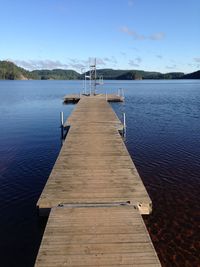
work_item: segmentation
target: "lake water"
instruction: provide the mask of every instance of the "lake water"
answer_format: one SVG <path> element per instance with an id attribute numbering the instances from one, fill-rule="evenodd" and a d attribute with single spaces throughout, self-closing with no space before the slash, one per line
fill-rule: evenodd
<path id="1" fill-rule="evenodd" d="M 199 227 L 200 217 L 200 210 L 199 206 L 200 194 L 200 81 L 187 81 L 108 81 L 100 88 L 100 92 L 117 92 L 117 88 L 124 88 L 126 99 L 125 103 L 116 103 L 112 105 L 119 117 L 126 111 L 127 127 L 127 137 L 126 144 L 150 196 L 153 202 L 153 214 L 143 217 L 163 266 L 194 267 L 200 266 L 200 231 Z M 82 81 L 0 81 L 0 189 L 0 267 L 33 267 L 46 222 L 37 217 L 36 203 L 50 173 L 61 147 L 59 121 L 60 111 L 64 111 L 65 118 L 70 114 L 75 105 L 62 105 L 62 97 L 68 93 L 79 93 L 82 89 Z"/>

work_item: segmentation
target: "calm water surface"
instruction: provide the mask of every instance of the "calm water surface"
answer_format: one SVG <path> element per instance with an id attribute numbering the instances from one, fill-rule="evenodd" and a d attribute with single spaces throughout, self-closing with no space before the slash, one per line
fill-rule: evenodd
<path id="1" fill-rule="evenodd" d="M 200 210 L 199 206 L 200 192 L 200 81 L 144 81 L 122 82 L 108 81 L 99 91 L 116 92 L 119 87 L 125 88 L 126 102 L 121 104 L 112 104 L 119 117 L 126 111 L 127 123 L 127 139 L 126 144 L 153 202 L 153 215 L 143 217 L 144 219 L 160 259 L 163 266 L 168 267 L 200 266 Z M 0 189 L 0 267 L 33 267 L 46 222 L 40 220 L 37 215 L 36 203 L 49 175 L 61 147 L 59 121 L 59 112 L 63 110 L 66 118 L 73 109 L 73 105 L 62 106 L 62 96 L 68 93 L 79 92 L 82 88 L 82 82 L 78 81 L 0 81 Z"/>

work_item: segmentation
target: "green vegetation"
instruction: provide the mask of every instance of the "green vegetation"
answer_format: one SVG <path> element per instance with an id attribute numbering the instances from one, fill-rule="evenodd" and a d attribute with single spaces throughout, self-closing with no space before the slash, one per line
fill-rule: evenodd
<path id="1" fill-rule="evenodd" d="M 0 80 L 26 80 L 30 79 L 39 80 L 46 80 L 50 79 L 55 80 L 76 80 L 84 78 L 84 74 L 80 74 L 73 70 L 54 69 L 52 70 L 39 70 L 29 71 L 19 67 L 13 63 L 8 61 L 0 61 Z M 200 79 L 200 71 L 185 75 L 181 72 L 175 72 L 163 74 L 159 72 L 151 72 L 139 70 L 124 70 L 102 69 L 97 69 L 97 77 L 103 76 L 104 80 L 130 80 L 153 79 Z M 89 75 L 89 72 L 86 73 Z"/>
<path id="2" fill-rule="evenodd" d="M 30 79 L 39 80 L 45 80 L 49 79 L 58 80 L 71 80 L 80 79 L 80 74 L 73 70 L 64 70 L 60 69 L 48 70 L 40 70 L 28 71 L 22 68 L 17 66 L 13 63 L 8 61 L 0 61 L 0 79 L 3 80 L 26 80 Z"/>
<path id="3" fill-rule="evenodd" d="M 80 74 L 73 70 L 72 70 L 55 69 L 51 70 L 35 70 L 31 72 L 39 78 L 39 79 L 44 80 L 50 79 L 57 80 L 76 80 L 80 79 Z"/>
<path id="4" fill-rule="evenodd" d="M 97 70 L 97 74 L 98 76 L 103 75 L 103 78 L 106 80 L 136 80 L 153 79 L 157 80 L 162 79 L 179 79 L 183 77 L 184 75 L 184 73 L 180 72 L 175 72 L 163 74 L 159 72 L 154 72 L 139 70 L 120 70 L 104 69 L 100 69 L 102 70 Z"/>
<path id="5" fill-rule="evenodd" d="M 200 70 L 189 74 L 184 75 L 184 79 L 200 79 Z"/>
<path id="6" fill-rule="evenodd" d="M 22 80 L 33 79 L 37 79 L 37 77 L 33 74 L 30 72 L 24 69 L 17 66 L 13 63 L 8 61 L 0 61 L 0 79 L 3 80 Z"/>
<path id="7" fill-rule="evenodd" d="M 184 75 L 184 73 L 178 72 L 163 74 L 158 72 L 150 72 L 139 70 L 121 70 L 103 69 L 99 69 L 101 70 L 97 70 L 97 75 L 99 76 L 103 75 L 104 79 L 107 80 L 132 80 L 151 79 L 179 79 L 183 77 Z"/>

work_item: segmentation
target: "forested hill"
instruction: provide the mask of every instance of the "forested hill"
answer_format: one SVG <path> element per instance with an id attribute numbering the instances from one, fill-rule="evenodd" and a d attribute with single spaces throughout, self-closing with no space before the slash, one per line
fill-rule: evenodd
<path id="1" fill-rule="evenodd" d="M 184 75 L 184 79 L 200 79 L 200 70 L 189 74 Z"/>
<path id="2" fill-rule="evenodd" d="M 39 80 L 45 80 L 49 79 L 60 80 L 72 80 L 78 79 L 80 78 L 80 74 L 73 70 L 64 70 L 60 69 L 48 70 L 40 70 L 28 71 L 20 67 L 19 67 L 13 63 L 8 61 L 0 61 L 0 79 L 3 80 L 26 80 L 30 79 Z"/>
<path id="3" fill-rule="evenodd" d="M 184 75 L 184 73 L 180 72 L 175 72 L 171 73 L 163 74 L 159 72 L 151 72 L 140 70 L 122 70 L 104 69 L 100 69 L 98 70 L 97 71 L 97 76 L 101 76 L 102 75 L 105 80 L 132 80 L 151 79 L 179 79 L 183 77 Z"/>
<path id="4" fill-rule="evenodd" d="M 35 70 L 31 72 L 33 74 L 39 78 L 37 79 L 45 80 L 49 79 L 58 80 L 77 80 L 81 78 L 80 74 L 73 70 L 72 70 L 55 69 L 51 70 Z"/>
<path id="5" fill-rule="evenodd" d="M 24 80 L 31 79 L 35 79 L 38 77 L 36 77 L 30 72 L 20 67 L 19 67 L 13 63 L 8 61 L 0 61 L 0 79 L 3 80 Z"/>
<path id="6" fill-rule="evenodd" d="M 17 66 L 13 63 L 8 61 L 0 61 L 0 80 L 26 80 L 30 79 L 39 80 L 46 80 L 50 79 L 55 80 L 76 80 L 84 78 L 84 74 L 80 74 L 73 70 L 56 69 L 50 70 L 39 70 L 29 71 Z M 103 80 L 130 80 L 153 79 L 200 79 L 200 71 L 199 71 L 185 75 L 181 72 L 173 72 L 164 74 L 159 72 L 151 72 L 140 70 L 124 70 L 102 69 L 97 69 L 97 77 L 103 76 Z"/>

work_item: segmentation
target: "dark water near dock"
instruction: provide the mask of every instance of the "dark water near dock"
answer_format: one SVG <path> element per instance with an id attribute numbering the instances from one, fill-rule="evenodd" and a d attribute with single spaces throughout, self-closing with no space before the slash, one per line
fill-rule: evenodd
<path id="1" fill-rule="evenodd" d="M 119 117 L 126 111 L 127 127 L 127 139 L 126 144 L 153 202 L 153 213 L 149 216 L 143 216 L 160 259 L 163 266 L 194 267 L 200 266 L 200 210 L 199 206 L 200 192 L 200 81 L 139 81 L 127 82 L 109 81 L 101 88 L 101 92 L 109 91 L 116 92 L 119 87 L 125 88 L 126 102 L 121 104 L 112 104 Z M 59 112 L 63 110 L 66 118 L 73 109 L 73 105 L 62 106 L 62 97 L 68 93 L 79 92 L 82 88 L 82 82 L 71 81 L 0 81 L 0 189 L 0 267 L 33 267 L 46 221 L 40 221 L 37 215 L 36 203 L 48 177 L 61 147 L 59 121 Z"/>

